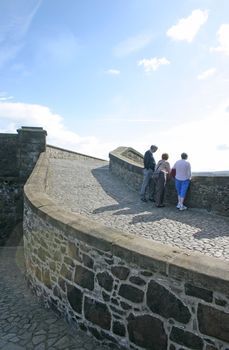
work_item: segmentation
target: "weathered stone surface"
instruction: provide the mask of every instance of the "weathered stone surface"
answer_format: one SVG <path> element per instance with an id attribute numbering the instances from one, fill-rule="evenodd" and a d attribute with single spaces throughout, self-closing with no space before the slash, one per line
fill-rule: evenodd
<path id="1" fill-rule="evenodd" d="M 206 345 L 206 350 L 219 350 L 214 346 L 210 345 Z M 227 349 L 226 348 L 226 350 L 227 350 Z"/>
<path id="2" fill-rule="evenodd" d="M 82 261 L 84 266 L 89 268 L 92 269 L 93 269 L 94 262 L 92 258 L 86 254 L 83 254 Z"/>
<path id="3" fill-rule="evenodd" d="M 145 285 L 146 283 L 143 279 L 137 276 L 131 276 L 129 280 L 131 283 L 141 286 Z"/>
<path id="4" fill-rule="evenodd" d="M 122 316 L 126 314 L 123 310 L 119 309 L 117 305 L 117 307 L 113 305 L 110 305 L 110 309 L 114 312 Z"/>
<path id="5" fill-rule="evenodd" d="M 140 290 L 133 286 L 126 284 L 122 284 L 119 289 L 119 290 L 118 294 L 126 299 L 133 301 L 131 302 L 139 303 L 143 301 L 144 293 L 142 290 Z"/>
<path id="6" fill-rule="evenodd" d="M 110 294 L 105 293 L 107 292 L 102 291 L 103 300 L 106 302 L 110 301 Z"/>
<path id="7" fill-rule="evenodd" d="M 172 344 L 170 344 L 170 346 L 169 350 L 176 350 L 176 347 Z"/>
<path id="8" fill-rule="evenodd" d="M 113 324 L 113 332 L 118 335 L 121 336 L 125 336 L 126 334 L 126 332 L 124 324 L 118 321 L 114 321 Z"/>
<path id="9" fill-rule="evenodd" d="M 55 285 L 53 289 L 53 292 L 54 296 L 59 297 L 57 298 L 62 299 L 61 292 L 60 291 L 60 287 L 57 285 Z"/>
<path id="10" fill-rule="evenodd" d="M 131 315 L 128 319 L 128 325 L 127 325 L 129 336 L 130 341 L 134 343 L 135 345 L 140 346 L 145 349 L 152 350 L 167 350 L 167 336 L 164 329 L 163 324 L 160 320 L 149 315 L 137 316 Z"/>
<path id="11" fill-rule="evenodd" d="M 43 261 L 44 261 L 48 258 L 46 257 L 50 257 L 50 255 L 47 250 L 46 250 L 41 247 L 39 247 L 38 250 L 38 257 Z"/>
<path id="12" fill-rule="evenodd" d="M 64 279 L 60 277 L 58 279 L 58 284 L 63 291 L 66 291 L 66 283 Z"/>
<path id="13" fill-rule="evenodd" d="M 173 327 L 170 336 L 170 340 L 171 340 L 179 344 L 187 347 L 194 350 L 202 350 L 204 344 L 202 339 L 198 336 L 190 332 L 182 330 L 182 329 L 175 327 Z"/>
<path id="14" fill-rule="evenodd" d="M 132 307 L 128 304 L 122 301 L 120 303 L 121 307 L 125 310 L 130 310 L 131 308 Z"/>
<path id="15" fill-rule="evenodd" d="M 127 267 L 123 266 L 112 266 L 111 269 L 112 274 L 116 277 L 121 280 L 126 280 L 130 273 L 130 271 Z"/>
<path id="16" fill-rule="evenodd" d="M 81 259 L 79 255 L 79 249 L 74 243 L 70 242 L 68 242 L 68 255 L 72 258 L 78 261 L 81 261 Z"/>
<path id="17" fill-rule="evenodd" d="M 205 289 L 194 286 L 190 284 L 186 283 L 185 286 L 185 291 L 186 295 L 188 295 L 204 300 L 208 302 L 212 302 L 213 298 L 213 292 Z"/>
<path id="18" fill-rule="evenodd" d="M 184 323 L 188 323 L 191 317 L 191 314 L 188 308 L 173 294 L 163 286 L 152 280 L 148 285 L 147 296 L 147 304 L 151 311 L 160 315 L 166 318 L 173 318 L 178 321 Z"/>
<path id="19" fill-rule="evenodd" d="M 52 285 L 50 277 L 50 273 L 48 269 L 43 269 L 42 272 L 42 280 L 46 287 L 48 287 L 50 290 L 52 287 Z"/>
<path id="20" fill-rule="evenodd" d="M 99 285 L 108 291 L 111 291 L 113 288 L 113 278 L 109 273 L 105 271 L 106 272 L 98 273 L 96 276 L 98 280 Z"/>
<path id="21" fill-rule="evenodd" d="M 209 336 L 215 337 L 221 340 L 229 343 L 229 313 L 224 312 L 216 309 L 207 305 L 199 304 L 197 314 L 200 332 Z"/>
<path id="22" fill-rule="evenodd" d="M 64 257 L 64 262 L 67 266 L 74 267 L 75 265 L 75 264 L 72 258 L 70 258 L 67 256 Z"/>
<path id="23" fill-rule="evenodd" d="M 41 270 L 37 265 L 34 269 L 35 275 L 38 280 L 41 281 L 42 277 L 41 276 Z"/>
<path id="24" fill-rule="evenodd" d="M 67 296 L 70 304 L 73 309 L 74 310 L 79 314 L 83 313 L 82 312 L 82 301 L 83 295 L 82 291 L 74 286 L 67 284 Z"/>
<path id="25" fill-rule="evenodd" d="M 61 270 L 60 272 L 61 276 L 70 281 L 72 280 L 72 275 L 73 275 L 72 271 L 68 268 L 67 267 L 65 264 L 62 264 Z"/>
<path id="26" fill-rule="evenodd" d="M 85 318 L 89 321 L 99 326 L 104 329 L 109 330 L 111 326 L 111 315 L 109 311 L 107 306 L 103 303 L 99 302 L 94 299 L 87 297 L 85 297 L 84 306 L 84 310 Z"/>
<path id="27" fill-rule="evenodd" d="M 77 265 L 75 271 L 74 281 L 79 285 L 84 288 L 86 288 L 89 290 L 93 290 L 94 288 L 94 273 L 91 271 L 79 265 Z"/>
<path id="28" fill-rule="evenodd" d="M 215 298 L 215 304 L 221 306 L 225 307 L 227 305 L 227 301 L 219 298 Z"/>

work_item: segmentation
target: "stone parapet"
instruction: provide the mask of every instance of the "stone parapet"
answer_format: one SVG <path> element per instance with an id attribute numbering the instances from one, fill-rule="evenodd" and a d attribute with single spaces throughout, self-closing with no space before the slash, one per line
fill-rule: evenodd
<path id="1" fill-rule="evenodd" d="M 182 348 L 202 350 L 211 349 L 228 349 L 229 341 L 229 300 L 228 296 L 229 280 L 228 263 L 221 260 L 154 242 L 150 242 L 139 237 L 106 227 L 78 214 L 67 211 L 56 203 L 45 192 L 49 158 L 46 153 L 42 153 L 36 166 L 25 186 L 24 238 L 27 278 L 33 291 L 70 322 L 69 323 L 89 332 L 101 342 L 120 349 L 136 349 L 177 350 Z"/>
<path id="2" fill-rule="evenodd" d="M 202 208 L 222 215 L 229 216 L 229 176 L 223 175 L 219 176 L 211 174 L 211 173 L 207 175 L 199 173 L 193 173 L 191 182 L 186 199 L 186 203 L 189 207 L 198 208 Z M 110 171 L 124 180 L 127 185 L 139 192 L 140 190 L 143 178 L 143 156 L 132 148 L 124 147 L 120 147 L 109 153 L 110 163 Z M 172 178 L 167 182 L 166 194 L 165 198 L 168 203 L 175 205 L 177 201 L 177 196 L 176 196 L 174 179 Z"/>
<path id="3" fill-rule="evenodd" d="M 17 130 L 17 134 L 0 134 L 0 217 L 0 245 L 4 245 L 8 240 L 9 236 L 11 236 L 11 244 L 18 244 L 18 242 L 22 237 L 22 229 L 21 231 L 23 214 L 23 187 L 26 181 L 33 169 L 39 156 L 39 154 L 45 150 L 46 142 L 46 131 L 38 127 L 22 127 Z M 12 236 L 16 237 L 15 238 L 13 243 Z"/>

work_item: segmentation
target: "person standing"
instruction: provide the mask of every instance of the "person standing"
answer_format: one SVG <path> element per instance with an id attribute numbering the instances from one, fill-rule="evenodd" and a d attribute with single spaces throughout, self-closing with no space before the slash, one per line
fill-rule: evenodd
<path id="1" fill-rule="evenodd" d="M 153 183 L 152 182 L 152 175 L 155 169 L 156 162 L 155 161 L 153 154 L 157 151 L 158 147 L 154 145 L 152 145 L 149 150 L 146 151 L 144 155 L 144 163 L 143 178 L 143 182 L 141 187 L 140 196 L 142 201 L 145 202 L 147 201 L 146 196 L 147 187 L 149 190 L 149 200 L 154 201 L 153 195 L 154 195 L 152 187 Z"/>
<path id="2" fill-rule="evenodd" d="M 164 198 L 166 182 L 167 182 L 171 169 L 170 170 L 170 165 L 168 161 L 169 156 L 167 153 L 163 153 L 160 161 L 157 163 L 155 171 L 153 175 L 153 180 L 155 184 L 155 201 L 156 207 L 160 208 L 165 206 L 164 203 Z"/>
<path id="3" fill-rule="evenodd" d="M 178 203 L 176 207 L 180 210 L 180 211 L 188 209 L 187 208 L 184 204 L 184 200 L 189 186 L 190 185 L 191 175 L 191 166 L 190 164 L 187 160 L 188 156 L 185 152 L 181 154 L 181 159 L 177 161 L 176 162 L 173 167 L 173 170 L 174 168 L 176 172 L 175 179 L 175 184 L 178 197 Z"/>

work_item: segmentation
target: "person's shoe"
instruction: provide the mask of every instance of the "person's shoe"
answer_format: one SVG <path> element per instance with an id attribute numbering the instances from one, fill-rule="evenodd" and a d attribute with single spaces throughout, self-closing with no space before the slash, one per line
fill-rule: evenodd
<path id="1" fill-rule="evenodd" d="M 149 198 L 149 201 L 154 202 L 156 201 L 152 198 Z"/>
<path id="2" fill-rule="evenodd" d="M 146 198 L 141 198 L 141 201 L 146 202 L 147 202 Z"/>
<path id="3" fill-rule="evenodd" d="M 180 206 L 179 210 L 182 211 L 187 209 L 187 207 L 183 205 L 181 206 Z"/>
<path id="4" fill-rule="evenodd" d="M 163 204 L 159 204 L 161 205 L 156 205 L 156 207 L 161 208 L 166 206 Z"/>
<path id="5" fill-rule="evenodd" d="M 178 203 L 176 207 L 178 209 L 180 209 L 181 205 Z"/>

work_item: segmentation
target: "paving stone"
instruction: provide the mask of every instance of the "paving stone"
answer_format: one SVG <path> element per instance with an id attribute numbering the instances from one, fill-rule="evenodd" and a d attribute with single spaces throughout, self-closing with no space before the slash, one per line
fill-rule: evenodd
<path id="1" fill-rule="evenodd" d="M 0 247 L 0 274 L 1 278 L 0 287 L 0 349 L 3 350 L 61 350 L 86 349 L 82 346 L 86 343 L 90 344 L 92 350 L 98 348 L 98 343 L 91 337 L 79 330 L 74 329 L 74 334 L 67 323 L 51 310 L 44 307 L 28 288 L 24 277 L 25 269 L 18 266 L 16 258 L 19 249 L 23 258 L 23 248 L 11 247 Z M 104 350 L 108 349 L 107 347 L 99 346 L 99 350 Z"/>
<path id="2" fill-rule="evenodd" d="M 108 162 L 101 161 L 93 159 L 86 161 L 80 160 L 50 159 L 47 186 L 47 194 L 57 202 L 68 210 L 81 214 L 103 225 L 134 234 L 145 238 L 145 239 L 157 241 L 163 244 L 168 244 L 177 247 L 195 251 L 221 259 L 229 261 L 229 218 L 209 213 L 205 210 L 190 208 L 186 212 L 181 212 L 174 207 L 168 206 L 159 211 L 152 203 L 142 203 L 137 192 L 132 190 L 124 184 L 122 180 L 112 174 L 109 170 Z"/>

